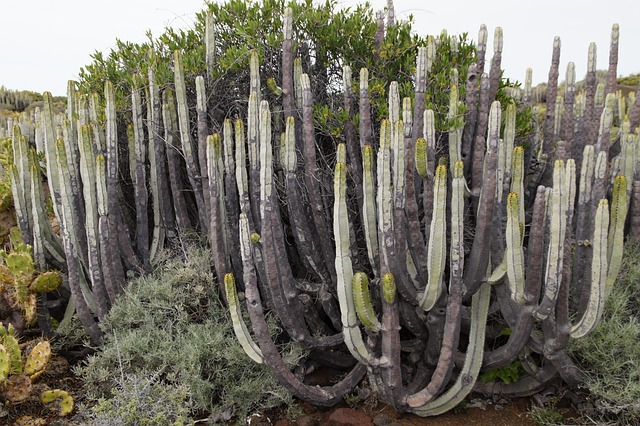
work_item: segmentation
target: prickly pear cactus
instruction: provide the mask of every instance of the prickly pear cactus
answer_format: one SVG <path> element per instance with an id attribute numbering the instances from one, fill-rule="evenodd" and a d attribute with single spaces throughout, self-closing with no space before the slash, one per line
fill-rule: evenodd
<path id="1" fill-rule="evenodd" d="M 51 349 L 48 341 L 42 341 L 33 348 L 27 357 L 24 367 L 24 373 L 30 377 L 32 381 L 39 376 L 44 370 L 51 357 Z"/>
<path id="2" fill-rule="evenodd" d="M 74 401 L 71 395 L 69 395 L 66 391 L 58 389 L 55 389 L 42 392 L 40 396 L 40 401 L 45 405 L 53 405 L 49 408 L 56 413 L 61 416 L 65 416 L 72 412 L 74 405 Z M 53 404 L 58 403 L 57 406 Z"/>
<path id="3" fill-rule="evenodd" d="M 62 283 L 62 277 L 58 271 L 49 271 L 39 274 L 36 270 L 31 246 L 14 240 L 11 252 L 0 251 L 0 256 L 5 264 L 0 264 L 0 291 L 12 307 L 22 310 L 22 316 L 28 324 L 33 322 L 36 317 L 37 299 L 36 292 L 48 292 L 56 290 Z"/>

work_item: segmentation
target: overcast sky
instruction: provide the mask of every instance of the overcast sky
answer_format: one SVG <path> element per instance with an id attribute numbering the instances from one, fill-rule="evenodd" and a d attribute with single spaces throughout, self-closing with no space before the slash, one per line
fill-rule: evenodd
<path id="1" fill-rule="evenodd" d="M 577 78 L 582 79 L 585 74 L 589 42 L 596 42 L 598 49 L 598 69 L 606 69 L 608 65 L 608 50 L 611 27 L 614 23 L 620 24 L 620 37 L 618 75 L 623 76 L 640 72 L 640 0 L 613 0 L 606 3 L 601 0 L 538 0 L 531 2 L 496 0 L 451 0 L 437 1 L 415 0 L 395 0 L 397 18 L 405 18 L 412 13 L 415 21 L 414 30 L 420 34 L 437 34 L 445 27 L 450 34 L 466 32 L 475 40 L 481 23 L 486 24 L 489 30 L 489 58 L 492 54 L 493 30 L 500 25 L 504 31 L 503 67 L 507 77 L 523 81 L 526 68 L 532 67 L 534 85 L 547 79 L 554 36 L 560 36 L 562 45 L 560 80 L 564 78 L 567 61 L 576 63 Z M 146 41 L 145 32 L 150 29 L 154 35 L 160 35 L 165 26 L 192 28 L 196 13 L 204 7 L 204 0 L 113 0 L 97 2 L 93 0 L 0 0 L 0 11 L 2 15 L 2 42 L 0 46 L 0 85 L 15 90 L 51 91 L 55 95 L 65 94 L 67 80 L 76 79 L 80 68 L 91 61 L 90 54 L 97 50 L 106 51 L 115 46 L 115 38 L 135 42 Z M 383 9 L 387 0 L 371 0 L 374 10 Z M 337 0 L 340 7 L 360 3 L 353 0 Z"/>

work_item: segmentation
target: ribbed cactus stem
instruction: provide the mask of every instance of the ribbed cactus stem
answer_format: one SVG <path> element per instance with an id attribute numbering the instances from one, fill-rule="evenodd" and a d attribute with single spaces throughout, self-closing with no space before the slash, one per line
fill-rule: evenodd
<path id="1" fill-rule="evenodd" d="M 224 276 L 225 293 L 232 321 L 234 333 L 245 353 L 255 362 L 259 364 L 264 363 L 264 357 L 258 345 L 254 342 L 242 317 L 239 298 L 237 293 L 234 275 L 229 273 Z"/>
<path id="2" fill-rule="evenodd" d="M 594 223 L 594 230 L 592 244 L 593 250 L 592 255 L 590 287 L 587 308 L 582 317 L 576 324 L 571 327 L 570 336 L 574 338 L 581 338 L 592 332 L 595 327 L 598 323 L 603 313 L 606 299 L 606 287 L 608 264 L 608 258 L 606 246 L 608 237 L 609 219 L 608 203 L 606 199 L 601 199 L 596 212 Z"/>
<path id="3" fill-rule="evenodd" d="M 479 30 L 477 42 L 477 54 L 478 70 L 481 75 L 484 71 L 485 59 L 487 47 L 488 31 L 486 25 L 482 24 Z"/>
<path id="4" fill-rule="evenodd" d="M 209 192 L 209 181 L 208 174 L 207 155 L 206 151 L 207 147 L 207 136 L 209 135 L 207 107 L 207 97 L 205 84 L 205 80 L 203 76 L 196 76 L 195 82 L 196 90 L 197 136 L 198 168 L 199 173 L 198 177 L 202 190 L 206 218 L 210 216 L 211 208 L 211 201 L 208 196 Z M 208 225 L 203 228 L 206 230 Z"/>
<path id="5" fill-rule="evenodd" d="M 392 159 L 391 151 L 392 127 L 389 121 L 383 119 L 380 129 L 380 143 L 377 158 L 377 198 L 378 236 L 380 241 L 381 251 L 380 266 L 382 274 L 390 272 L 389 266 L 394 261 L 388 257 L 388 251 L 384 249 L 385 246 L 390 247 L 395 243 L 391 237 L 393 228 L 393 216 L 394 206 L 392 194 L 392 176 L 391 163 Z"/>
<path id="6" fill-rule="evenodd" d="M 524 290 L 525 275 L 524 274 L 525 270 L 524 253 L 522 242 L 519 214 L 520 209 L 519 204 L 523 202 L 518 193 L 512 192 L 507 196 L 507 208 L 506 243 L 506 249 L 505 253 L 506 259 L 507 274 L 512 298 L 518 304 L 523 305 L 526 301 Z"/>
<path id="7" fill-rule="evenodd" d="M 525 81 L 523 97 L 523 102 L 525 105 L 529 105 L 531 101 L 532 91 L 532 71 L 531 67 L 526 69 Z"/>
<path id="8" fill-rule="evenodd" d="M 388 119 L 393 127 L 397 121 L 400 120 L 400 98 L 398 85 L 398 81 L 391 81 L 389 88 L 389 98 L 388 103 L 389 111 L 389 115 Z"/>
<path id="9" fill-rule="evenodd" d="M 364 343 L 357 321 L 357 313 L 354 300 L 353 281 L 354 276 L 349 251 L 350 243 L 346 196 L 346 164 L 338 162 L 335 167 L 334 184 L 334 198 L 333 229 L 336 248 L 335 253 L 335 268 L 337 275 L 337 293 L 340 306 L 342 324 L 345 344 L 353 356 L 360 362 L 367 364 L 373 359 L 372 355 Z"/>
<path id="10" fill-rule="evenodd" d="M 457 161 L 461 160 L 461 126 L 456 122 L 458 119 L 458 102 L 459 104 L 458 88 L 457 84 L 452 84 L 450 88 L 449 107 L 447 118 L 450 122 L 449 129 L 449 158 L 451 171 L 453 171 L 453 166 Z"/>
<path id="11" fill-rule="evenodd" d="M 423 417 L 439 415 L 452 409 L 466 398 L 473 389 L 482 365 L 487 317 L 491 292 L 491 287 L 484 283 L 477 292 L 473 295 L 471 309 L 471 324 L 469 336 L 469 344 L 466 351 L 464 363 L 456 380 L 449 390 L 437 398 L 424 405 L 412 406 L 410 399 L 408 402 L 411 412 Z"/>
<path id="12" fill-rule="evenodd" d="M 361 323 L 366 327 L 376 332 L 381 330 L 381 325 L 376 316 L 375 312 L 371 303 L 371 299 L 369 291 L 369 281 L 367 275 L 362 272 L 357 272 L 353 277 L 352 287 L 353 293 L 353 298 L 356 312 Z"/>
<path id="13" fill-rule="evenodd" d="M 43 95 L 44 111 L 43 109 L 44 122 L 45 156 L 48 167 L 47 173 L 48 179 L 49 191 L 52 201 L 54 212 L 58 220 L 61 221 L 60 202 L 58 194 L 60 193 L 60 177 L 55 166 L 55 151 L 56 133 L 54 121 L 53 102 L 51 92 L 44 92 Z"/>
<path id="14" fill-rule="evenodd" d="M 200 178 L 201 174 L 197 161 L 197 156 L 190 130 L 190 124 L 189 111 L 187 101 L 186 86 L 182 52 L 179 50 L 174 50 L 174 67 L 175 93 L 176 97 L 181 146 L 186 164 L 188 179 L 190 184 L 193 189 L 198 210 L 199 222 L 205 231 L 208 227 L 208 221 L 204 199 L 202 185 Z"/>
<path id="15" fill-rule="evenodd" d="M 617 88 L 617 71 L 618 59 L 619 37 L 619 26 L 616 22 L 612 26 L 610 40 L 609 63 L 605 93 L 609 94 L 615 92 Z"/>
<path id="16" fill-rule="evenodd" d="M 150 259 L 149 249 L 148 214 L 148 196 L 146 170 L 147 148 L 148 142 L 145 137 L 142 106 L 141 87 L 143 84 L 142 77 L 139 77 L 134 80 L 135 84 L 132 95 L 132 109 L 134 133 L 134 143 L 135 163 L 130 165 L 131 169 L 135 167 L 135 172 L 136 178 L 135 183 L 136 217 L 136 229 L 137 249 L 144 265 L 148 268 Z"/>
<path id="17" fill-rule="evenodd" d="M 522 202 L 524 195 L 524 148 L 521 146 L 516 146 L 513 150 L 511 172 L 510 192 L 518 193 L 519 197 L 518 207 L 519 206 L 518 218 L 518 223 L 525 223 L 525 212 L 524 203 Z"/>
<path id="18" fill-rule="evenodd" d="M 608 269 L 606 282 L 605 297 L 608 297 L 615 282 L 622 263 L 625 222 L 628 210 L 628 198 L 626 194 L 627 184 L 625 175 L 620 175 L 615 178 L 612 197 L 610 219 L 610 224 L 608 233 L 607 250 Z"/>
<path id="19" fill-rule="evenodd" d="M 86 213 L 85 222 L 86 235 L 88 244 L 88 270 L 94 291 L 99 300 L 109 301 L 104 285 L 102 275 L 102 268 L 100 260 L 99 219 L 97 192 L 96 168 L 94 150 L 93 135 L 93 131 L 90 125 L 85 125 L 80 128 L 79 148 L 80 166 L 80 174 L 83 184 L 83 193 Z M 98 314 L 101 319 L 106 313 L 99 310 Z M 97 304 L 100 310 L 103 304 Z"/>
<path id="20" fill-rule="evenodd" d="M 378 255 L 377 216 L 376 215 L 376 196 L 374 178 L 374 169 L 373 150 L 370 145 L 365 145 L 362 150 L 363 166 L 363 215 L 366 245 L 369 260 L 375 274 L 377 275 Z"/>
<path id="21" fill-rule="evenodd" d="M 215 19 L 211 13 L 207 13 L 205 16 L 205 59 L 206 63 L 207 75 L 208 80 L 211 80 L 213 77 L 213 72 L 215 61 Z"/>
<path id="22" fill-rule="evenodd" d="M 433 205 L 433 214 L 430 225 L 428 249 L 429 273 L 428 278 L 428 282 L 420 301 L 420 306 L 426 311 L 431 310 L 440 296 L 442 289 L 442 281 L 445 267 L 446 255 L 446 225 L 447 181 L 446 166 L 440 164 L 436 170 L 435 180 L 433 187 L 434 200 Z"/>
<path id="23" fill-rule="evenodd" d="M 561 284 L 563 263 L 564 243 L 564 237 L 566 230 L 566 210 L 564 206 L 562 190 L 565 176 L 565 169 L 563 160 L 556 160 L 553 171 L 553 177 L 554 185 L 550 192 L 550 199 L 547 204 L 550 210 L 549 237 L 549 244 L 547 254 L 547 263 L 544 281 L 545 285 L 544 297 L 534 315 L 539 320 L 543 320 L 547 318 L 555 306 L 559 289 Z"/>

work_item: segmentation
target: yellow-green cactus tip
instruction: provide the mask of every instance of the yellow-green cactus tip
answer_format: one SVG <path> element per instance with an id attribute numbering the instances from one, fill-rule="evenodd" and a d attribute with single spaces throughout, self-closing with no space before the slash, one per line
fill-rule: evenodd
<path id="1" fill-rule="evenodd" d="M 391 273 L 385 273 L 382 278 L 383 288 L 383 294 L 384 298 L 387 303 L 391 304 L 395 301 L 396 288 L 395 279 Z"/>
<path id="2" fill-rule="evenodd" d="M 63 416 L 70 414 L 73 410 L 74 406 L 74 402 L 72 397 L 66 391 L 58 389 L 52 389 L 54 390 L 43 391 L 40 396 L 41 403 L 45 404 L 49 404 L 54 402 L 60 399 L 59 409 L 52 407 L 51 410 L 53 411 L 57 411 L 58 415 Z"/>
<path id="3" fill-rule="evenodd" d="M 253 233 L 252 233 L 250 237 L 252 242 L 252 243 L 256 244 L 260 243 L 261 239 L 261 235 L 255 232 Z"/>

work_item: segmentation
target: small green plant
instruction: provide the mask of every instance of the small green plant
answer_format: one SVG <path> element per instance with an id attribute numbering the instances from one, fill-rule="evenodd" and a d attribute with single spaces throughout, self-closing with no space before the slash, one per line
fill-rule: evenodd
<path id="1" fill-rule="evenodd" d="M 345 402 L 349 407 L 354 408 L 359 404 L 360 400 L 360 398 L 357 393 L 348 393 L 343 396 L 343 398 Z"/>
<path id="2" fill-rule="evenodd" d="M 493 369 L 483 372 L 480 376 L 480 380 L 485 383 L 494 381 L 499 380 L 506 384 L 517 382 L 520 378 L 527 374 L 522 366 L 520 360 L 515 360 L 514 362 L 504 367 Z"/>
<path id="3" fill-rule="evenodd" d="M 531 408 L 528 413 L 532 420 L 539 426 L 549 426 L 560 425 L 564 424 L 564 419 L 561 413 L 556 410 L 555 407 L 536 407 Z"/>
<path id="4" fill-rule="evenodd" d="M 157 376 L 151 377 L 144 377 L 136 375 L 128 375 L 117 379 L 116 385 L 112 391 L 112 397 L 107 399 L 100 399 L 92 409 L 93 418 L 89 425 L 94 426 L 176 426 L 191 424 L 192 420 L 189 417 L 189 392 L 186 385 L 168 385 L 159 381 Z"/>

